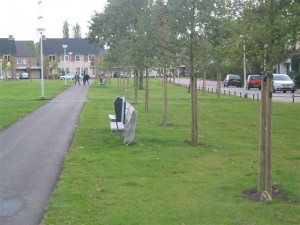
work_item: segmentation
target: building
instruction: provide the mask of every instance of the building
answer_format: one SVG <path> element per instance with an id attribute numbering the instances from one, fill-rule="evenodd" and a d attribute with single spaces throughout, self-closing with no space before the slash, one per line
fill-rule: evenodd
<path id="1" fill-rule="evenodd" d="M 0 68 L 1 68 L 0 72 L 0 76 L 3 77 L 5 76 L 11 78 L 11 74 L 12 74 L 15 72 L 10 70 L 14 68 L 9 64 L 13 61 L 13 58 L 16 54 L 16 48 L 15 41 L 12 36 L 9 36 L 9 38 L 0 38 L 0 61 L 1 63 Z"/>
<path id="2" fill-rule="evenodd" d="M 99 73 L 97 66 L 99 63 L 99 56 L 104 53 L 104 49 L 89 43 L 88 39 L 76 38 L 50 38 L 48 39 L 42 35 L 43 56 L 44 64 L 44 78 L 57 78 L 59 75 L 67 73 L 76 73 L 81 74 L 84 72 L 88 73 L 92 78 Z M 13 79 L 18 78 L 18 74 L 27 71 L 32 79 L 38 79 L 41 77 L 40 58 L 40 42 L 36 44 L 32 41 L 16 41 L 10 34 L 9 38 L 0 38 L 0 76 L 3 76 L 9 79 Z M 66 47 L 64 50 L 63 46 Z"/>
<path id="3" fill-rule="evenodd" d="M 99 57 L 104 53 L 104 49 L 100 47 L 96 47 L 95 45 L 89 43 L 87 39 L 77 38 L 65 38 L 61 39 L 57 38 L 46 38 L 43 35 L 42 41 L 44 58 L 46 73 L 48 76 L 52 74 L 61 74 L 70 73 L 74 74 L 76 73 L 81 74 L 84 72 L 88 73 L 91 77 L 95 77 L 99 72 L 97 66 L 99 63 Z"/>

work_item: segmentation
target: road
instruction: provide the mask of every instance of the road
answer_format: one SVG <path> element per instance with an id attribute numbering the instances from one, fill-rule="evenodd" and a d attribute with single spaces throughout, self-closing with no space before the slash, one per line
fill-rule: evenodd
<path id="1" fill-rule="evenodd" d="M 64 159 L 68 152 L 76 129 L 81 110 L 87 98 L 88 86 L 72 86 L 48 103 L 11 126 L 0 133 L 0 225 L 39 225 L 42 221 L 48 201 L 55 187 L 61 172 Z"/>
<path id="2" fill-rule="evenodd" d="M 230 87 L 223 87 L 221 84 L 221 92 L 222 94 L 231 95 L 239 97 L 245 97 L 256 100 L 260 100 L 260 93 L 259 89 L 255 89 L 255 88 L 248 90 L 244 88 Z M 288 93 L 279 92 L 273 93 L 272 98 L 273 102 L 279 102 L 300 103 L 300 89 L 297 89 L 295 93 L 287 92 Z M 206 83 L 206 91 L 211 92 L 216 92 L 217 88 L 217 82 L 215 81 L 211 81 L 207 80 Z M 182 85 L 187 87 L 189 84 L 189 79 L 181 78 L 179 79 L 175 79 L 175 83 L 179 84 L 177 85 Z M 198 87 L 201 91 L 203 88 L 203 80 L 198 80 Z"/>

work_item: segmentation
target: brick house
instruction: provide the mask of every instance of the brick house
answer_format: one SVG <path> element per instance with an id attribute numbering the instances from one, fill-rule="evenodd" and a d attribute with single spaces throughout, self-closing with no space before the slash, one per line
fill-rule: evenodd
<path id="1" fill-rule="evenodd" d="M 99 72 L 97 67 L 100 55 L 104 53 L 104 49 L 89 43 L 88 40 L 80 38 L 47 38 L 44 36 L 42 37 L 43 45 L 44 71 L 44 77 L 47 78 L 53 74 L 60 75 L 66 73 L 80 74 L 84 71 L 88 73 L 92 77 L 96 76 Z M 41 69 L 39 65 L 40 58 L 39 51 L 39 43 L 35 44 L 34 41 L 16 41 L 10 34 L 9 38 L 0 38 L 0 76 L 5 76 L 12 79 L 17 78 L 18 74 L 24 71 L 28 72 L 31 78 L 36 79 L 40 78 Z M 4 61 L 11 61 L 11 69 L 4 71 L 3 64 Z M 67 46 L 66 49 L 66 55 L 64 56 L 64 50 L 63 45 Z"/>
<path id="2" fill-rule="evenodd" d="M 46 38 L 43 35 L 42 41 L 45 66 L 45 73 L 49 75 L 54 74 L 60 74 L 69 73 L 76 74 L 74 73 L 82 74 L 84 70 L 87 73 L 92 77 L 96 77 L 99 73 L 97 65 L 99 64 L 99 57 L 104 53 L 104 49 L 89 43 L 88 39 L 76 38 Z M 65 45 L 66 49 L 63 48 Z M 66 55 L 63 54 L 66 53 Z"/>

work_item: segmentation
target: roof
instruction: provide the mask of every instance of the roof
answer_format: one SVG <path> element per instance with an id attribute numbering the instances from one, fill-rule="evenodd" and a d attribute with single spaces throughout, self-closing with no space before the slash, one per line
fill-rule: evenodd
<path id="1" fill-rule="evenodd" d="M 15 55 L 16 53 L 16 48 L 15 41 L 14 39 L 4 38 L 0 38 L 0 55 Z"/>
<path id="2" fill-rule="evenodd" d="M 25 57 L 31 55 L 30 52 L 30 47 L 34 47 L 34 42 L 32 41 L 15 41 L 16 45 L 17 52 L 16 56 L 23 57 Z M 33 50 L 34 52 L 34 49 Z"/>
<path id="3" fill-rule="evenodd" d="M 94 45 L 90 43 L 87 39 L 77 38 L 44 38 L 43 41 L 43 52 L 45 55 L 58 54 L 64 54 L 64 50 L 62 46 L 63 45 L 67 45 L 66 52 L 68 54 L 71 52 L 77 54 L 85 54 L 83 55 L 92 54 L 96 54 L 94 55 L 100 54 L 103 50 L 103 48 Z"/>

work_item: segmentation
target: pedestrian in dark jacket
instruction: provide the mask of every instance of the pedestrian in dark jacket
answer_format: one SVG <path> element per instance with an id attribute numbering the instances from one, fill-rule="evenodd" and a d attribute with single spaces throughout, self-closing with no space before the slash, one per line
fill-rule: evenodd
<path id="1" fill-rule="evenodd" d="M 89 80 L 90 78 L 88 74 L 86 73 L 84 73 L 84 79 L 83 77 L 84 81 L 84 86 L 85 84 L 86 82 L 89 86 Z"/>

